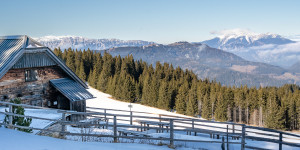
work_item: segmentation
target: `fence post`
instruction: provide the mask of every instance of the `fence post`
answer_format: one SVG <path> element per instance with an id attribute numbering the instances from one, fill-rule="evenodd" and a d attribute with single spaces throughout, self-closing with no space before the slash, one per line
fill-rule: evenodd
<path id="1" fill-rule="evenodd" d="M 104 115 L 105 119 L 107 119 L 106 110 L 105 108 L 104 110 Z"/>
<path id="2" fill-rule="evenodd" d="M 228 135 L 229 130 L 229 126 L 227 124 L 227 129 L 226 134 L 227 132 L 226 138 L 227 146 L 227 150 L 229 150 L 229 142 L 228 144 L 229 140 L 229 133 Z"/>
<path id="3" fill-rule="evenodd" d="M 130 125 L 132 125 L 133 119 L 132 117 L 133 115 L 132 111 L 130 111 Z"/>
<path id="4" fill-rule="evenodd" d="M 192 128 L 194 131 L 194 136 L 197 136 L 197 133 L 194 129 L 194 119 L 192 119 Z"/>
<path id="5" fill-rule="evenodd" d="M 64 136 L 64 132 L 66 131 L 65 120 L 66 122 L 66 117 L 65 112 L 62 112 L 62 117 L 61 121 L 62 119 L 61 125 L 62 127 L 60 135 L 63 136 Z"/>
<path id="6" fill-rule="evenodd" d="M 280 143 L 279 144 L 279 150 L 282 150 L 282 133 L 280 131 L 279 140 Z"/>
<path id="7" fill-rule="evenodd" d="M 159 114 L 159 122 L 161 122 L 161 114 Z"/>
<path id="8" fill-rule="evenodd" d="M 114 118 L 113 124 L 114 138 L 114 143 L 117 143 L 117 120 L 115 115 Z"/>
<path id="9" fill-rule="evenodd" d="M 222 136 L 222 140 L 221 149 L 224 150 L 225 150 L 225 140 L 224 136 Z"/>
<path id="10" fill-rule="evenodd" d="M 9 117 L 9 128 L 11 128 L 12 130 L 13 126 L 12 128 L 13 122 L 13 116 L 10 114 Z M 11 107 L 13 107 L 10 103 L 9 105 L 9 113 L 14 113 L 13 112 L 13 108 Z"/>
<path id="11" fill-rule="evenodd" d="M 245 150 L 245 125 L 242 125 L 242 135 L 241 144 L 242 142 L 241 146 L 241 150 Z"/>
<path id="12" fill-rule="evenodd" d="M 174 147 L 174 132 L 173 123 L 173 119 L 170 119 L 170 146 L 173 147 Z"/>
<path id="13" fill-rule="evenodd" d="M 235 125 L 233 123 L 232 130 L 233 135 L 235 132 Z M 232 137 L 232 139 L 236 139 L 234 138 L 233 137 L 234 137 L 236 136 L 232 136 Z"/>

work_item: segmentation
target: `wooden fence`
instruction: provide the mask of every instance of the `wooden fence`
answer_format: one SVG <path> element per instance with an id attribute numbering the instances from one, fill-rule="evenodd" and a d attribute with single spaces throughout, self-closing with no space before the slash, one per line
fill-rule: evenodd
<path id="1" fill-rule="evenodd" d="M 21 106 L 25 108 L 46 109 L 48 108 L 20 104 L 16 104 L 4 102 L 0 102 L 0 104 L 7 105 L 10 111 L 6 112 L 0 112 L 2 114 L 9 115 L 9 123 L 1 123 L 10 128 L 19 128 L 37 130 L 45 132 L 56 132 L 63 136 L 73 136 L 106 137 L 113 138 L 113 142 L 119 142 L 119 139 L 143 139 L 152 140 L 169 141 L 170 146 L 174 146 L 175 141 L 187 142 L 210 143 L 220 143 L 222 149 L 229 149 L 229 144 L 240 144 L 242 150 L 246 148 L 255 149 L 265 149 L 246 145 L 246 139 L 278 143 L 280 150 L 282 149 L 282 145 L 287 145 L 296 147 L 300 147 L 300 145 L 296 143 L 285 142 L 283 139 L 285 136 L 289 136 L 285 138 L 299 138 L 300 136 L 295 134 L 264 128 L 248 126 L 241 124 L 226 122 L 219 122 L 203 120 L 198 118 L 186 117 L 180 117 L 171 115 L 153 114 L 153 113 L 133 111 L 129 111 L 113 109 L 95 108 L 87 107 L 90 111 L 84 112 L 78 112 L 61 110 L 57 110 L 58 113 L 61 113 L 62 119 L 52 119 L 40 117 L 14 114 L 12 111 L 12 106 Z M 20 126 L 12 124 L 12 116 L 24 117 L 28 118 L 46 120 L 56 122 L 61 125 L 61 131 L 56 131 L 54 130 Z M 113 131 L 113 135 L 96 134 L 86 133 L 73 133 L 66 130 L 67 125 L 87 128 L 92 127 L 101 128 L 99 127 L 109 128 Z M 174 138 L 174 133 L 179 133 L 186 132 L 187 135 L 192 135 L 196 136 L 200 134 L 206 134 L 213 138 L 223 139 L 218 141 L 214 140 L 209 141 L 207 140 L 198 140 L 178 139 Z M 155 130 L 159 133 L 165 132 L 168 133 L 168 137 L 151 137 L 143 132 L 148 130 Z M 68 116 L 73 116 L 78 115 L 83 116 L 87 120 L 84 122 L 70 119 L 70 120 L 65 119 Z M 238 142 L 229 141 L 230 138 Z M 131 130 L 136 128 L 136 131 Z M 93 109 L 98 111 L 91 111 Z M 261 135 L 266 136 L 262 138 Z M 115 113 L 109 113 L 110 111 Z M 157 117 L 152 116 L 157 115 Z"/>

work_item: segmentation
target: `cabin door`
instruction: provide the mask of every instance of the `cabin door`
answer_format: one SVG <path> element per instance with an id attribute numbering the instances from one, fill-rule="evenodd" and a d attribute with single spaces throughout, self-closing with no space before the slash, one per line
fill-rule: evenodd
<path id="1" fill-rule="evenodd" d="M 64 96 L 60 94 L 60 95 L 57 96 L 57 108 L 60 109 L 69 110 L 70 108 L 70 103 L 68 99 Z"/>

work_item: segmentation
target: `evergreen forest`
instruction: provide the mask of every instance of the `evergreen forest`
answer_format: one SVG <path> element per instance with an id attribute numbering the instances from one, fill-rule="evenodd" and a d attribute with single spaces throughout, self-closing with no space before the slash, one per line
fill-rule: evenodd
<path id="1" fill-rule="evenodd" d="M 82 80 L 87 81 L 90 86 L 106 93 L 110 94 L 115 98 L 124 101 L 135 103 L 139 103 L 150 106 L 191 116 L 202 117 L 209 120 L 224 121 L 229 121 L 276 129 L 287 130 L 299 130 L 300 126 L 300 88 L 296 85 L 288 84 L 281 87 L 259 87 L 261 88 L 243 86 L 235 87 L 223 86 L 218 82 L 207 79 L 198 79 L 196 75 L 190 70 L 184 70 L 179 67 L 173 67 L 172 64 L 157 62 L 154 66 L 141 60 L 134 60 L 132 55 L 122 58 L 119 55 L 114 57 L 107 52 L 101 53 L 89 50 L 72 50 L 71 48 L 63 50 L 59 49 L 54 49 L 54 53 L 64 61 L 68 67 L 76 73 Z"/>

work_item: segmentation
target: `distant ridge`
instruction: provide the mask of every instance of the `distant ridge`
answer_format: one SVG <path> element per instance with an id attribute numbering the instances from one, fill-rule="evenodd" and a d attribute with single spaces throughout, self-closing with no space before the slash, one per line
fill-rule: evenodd
<path id="1" fill-rule="evenodd" d="M 73 49 L 88 49 L 88 48 L 92 50 L 102 50 L 111 48 L 116 47 L 121 47 L 140 46 L 154 44 L 154 42 L 151 42 L 139 40 L 130 40 L 124 41 L 126 40 L 112 39 L 94 39 L 86 38 L 78 36 L 43 36 L 45 37 L 35 38 L 35 40 L 36 40 L 42 44 L 52 49 L 60 47 L 62 49 L 66 49 L 70 47 Z"/>
<path id="2" fill-rule="evenodd" d="M 114 56 L 120 55 L 124 57 L 131 54 L 136 59 L 141 59 L 154 65 L 157 61 L 171 63 L 174 67 L 179 66 L 184 69 L 190 69 L 202 79 L 207 78 L 221 82 L 222 85 L 238 86 L 242 85 L 255 86 L 257 87 L 262 86 L 280 86 L 287 83 L 297 83 L 299 77 L 290 76 L 287 70 L 280 67 L 262 63 L 248 61 L 234 54 L 218 49 L 210 47 L 205 44 L 198 43 L 178 42 L 166 45 L 160 44 L 155 44 L 139 47 L 117 47 L 105 50 Z"/>
<path id="3" fill-rule="evenodd" d="M 218 36 L 210 40 L 208 40 L 201 42 L 206 44 L 214 48 L 223 49 L 223 50 L 234 49 L 238 49 L 256 46 L 260 46 L 268 44 L 274 44 L 279 45 L 293 43 L 295 42 L 291 40 L 283 37 L 277 34 L 266 33 L 260 34 L 262 33 L 256 33 L 248 30 L 238 29 L 234 29 L 232 30 L 226 30 L 219 32 L 215 33 L 219 35 Z"/>

